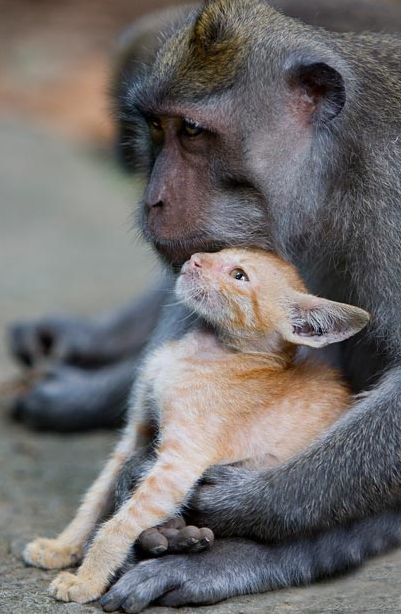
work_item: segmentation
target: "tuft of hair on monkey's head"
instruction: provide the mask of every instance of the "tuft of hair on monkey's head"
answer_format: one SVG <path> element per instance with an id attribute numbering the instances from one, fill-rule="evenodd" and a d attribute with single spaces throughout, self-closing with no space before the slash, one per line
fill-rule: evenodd
<path id="1" fill-rule="evenodd" d="M 358 307 L 329 300 L 308 294 L 296 268 L 276 255 L 260 249 L 228 248 L 219 252 L 194 254 L 183 266 L 176 285 L 176 294 L 186 305 L 231 339 L 235 338 L 240 341 L 239 347 L 261 351 L 279 347 L 284 344 L 301 345 L 318 348 L 347 339 L 360 331 L 369 323 L 370 315 Z"/>
<path id="2" fill-rule="evenodd" d="M 155 74 L 164 76 L 170 81 L 168 87 L 169 97 L 185 98 L 187 92 L 191 98 L 230 88 L 235 82 L 241 68 L 246 66 L 252 39 L 252 23 L 255 23 L 255 16 L 261 3 L 257 0 L 208 0 L 196 12 L 188 25 L 175 36 L 168 40 L 155 65 Z"/>
<path id="3" fill-rule="evenodd" d="M 201 62 L 202 66 L 202 78 L 209 89 L 212 83 L 228 86 L 235 77 L 241 62 L 245 56 L 245 47 L 248 40 L 245 27 L 237 21 L 234 11 L 238 11 L 238 4 L 249 4 L 241 0 L 235 5 L 234 1 L 224 0 L 210 0 L 204 4 L 195 23 L 190 41 L 190 48 L 194 63 Z"/>

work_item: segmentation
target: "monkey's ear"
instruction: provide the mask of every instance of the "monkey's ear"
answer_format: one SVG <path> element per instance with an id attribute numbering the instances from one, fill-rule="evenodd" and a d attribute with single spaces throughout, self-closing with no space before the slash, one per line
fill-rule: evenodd
<path id="1" fill-rule="evenodd" d="M 285 339 L 295 344 L 318 348 L 342 341 L 356 334 L 368 324 L 370 316 L 367 312 L 357 307 L 332 301 L 307 294 L 296 293 L 288 306 L 288 321 L 282 332 Z"/>
<path id="2" fill-rule="evenodd" d="M 342 110 L 346 101 L 346 93 L 344 80 L 341 74 L 331 66 L 323 62 L 316 62 L 314 63 L 297 63 L 288 70 L 287 77 L 288 83 L 290 87 L 295 109 L 306 121 L 311 122 L 316 120 L 327 123 L 334 119 Z"/>

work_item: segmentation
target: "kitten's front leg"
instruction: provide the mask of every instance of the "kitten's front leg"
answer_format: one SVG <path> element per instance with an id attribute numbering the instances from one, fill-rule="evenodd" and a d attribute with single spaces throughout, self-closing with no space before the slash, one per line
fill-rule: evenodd
<path id="1" fill-rule="evenodd" d="M 156 525 L 173 516 L 185 500 L 190 491 L 211 461 L 207 454 L 198 449 L 189 452 L 186 443 L 189 440 L 180 433 L 180 440 L 170 438 L 167 447 L 160 449 L 159 457 L 147 476 L 130 499 L 122 506 L 118 512 L 99 529 L 93 543 L 76 575 L 66 572 L 59 574 L 50 586 L 50 592 L 58 600 L 85 603 L 101 596 L 108 586 L 114 575 L 124 563 L 134 542 L 143 530 Z"/>
<path id="2" fill-rule="evenodd" d="M 23 559 L 27 564 L 45 569 L 60 569 L 73 566 L 82 560 L 85 545 L 98 521 L 106 510 L 114 481 L 122 464 L 116 452 L 87 493 L 82 504 L 75 517 L 65 530 L 54 539 L 38 538 L 28 544 L 23 553 Z"/>
<path id="3" fill-rule="evenodd" d="M 133 439 L 132 434 L 127 433 L 119 444 L 108 462 L 99 476 L 88 491 L 75 517 L 65 530 L 54 539 L 40 538 L 34 540 L 27 545 L 23 553 L 24 560 L 27 564 L 46 569 L 60 569 L 76 565 L 82 560 L 85 546 L 96 525 L 106 512 L 112 496 L 115 482 L 123 464 L 132 453 Z"/>
<path id="4" fill-rule="evenodd" d="M 100 474 L 86 494 L 82 503 L 75 517 L 62 533 L 54 539 L 39 538 L 29 543 L 23 553 L 24 561 L 30 565 L 46 569 L 60 569 L 73 566 L 82 560 L 86 544 L 97 524 L 109 510 L 109 505 L 114 494 L 115 484 L 122 468 L 137 447 L 147 445 L 153 436 L 152 429 L 147 419 L 145 398 L 146 398 L 148 382 L 145 376 L 137 382 L 135 405 L 133 409 L 133 418 L 128 424 L 122 438 L 116 447 L 111 457 Z"/>
<path id="5" fill-rule="evenodd" d="M 67 602 L 72 601 L 79 603 L 86 603 L 94 600 L 101 596 L 109 585 L 114 574 L 123 564 L 128 554 L 134 540 L 130 538 L 130 532 L 125 524 L 118 520 L 117 516 L 105 523 L 99 531 L 83 562 L 76 575 L 69 572 L 61 572 L 50 585 L 49 592 L 58 600 Z"/>

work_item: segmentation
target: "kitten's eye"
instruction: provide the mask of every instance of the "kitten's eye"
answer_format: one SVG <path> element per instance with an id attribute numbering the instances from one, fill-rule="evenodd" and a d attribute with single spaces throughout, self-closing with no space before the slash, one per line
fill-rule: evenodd
<path id="1" fill-rule="evenodd" d="M 237 269 L 232 270 L 230 274 L 230 276 L 239 281 L 249 281 L 249 279 L 246 273 L 241 269 L 239 268 L 235 268 Z"/>
<path id="2" fill-rule="evenodd" d="M 183 123 L 182 128 L 183 132 L 185 135 L 193 138 L 198 136 L 204 132 L 204 130 L 201 125 L 194 121 L 188 120 L 184 120 Z"/>

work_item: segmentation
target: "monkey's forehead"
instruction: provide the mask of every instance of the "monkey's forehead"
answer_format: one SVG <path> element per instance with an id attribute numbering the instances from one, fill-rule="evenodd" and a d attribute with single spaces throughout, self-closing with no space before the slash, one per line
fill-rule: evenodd
<path id="1" fill-rule="evenodd" d="M 193 26 L 187 26 L 185 29 L 166 41 L 164 46 L 158 55 L 151 76 L 152 86 L 162 99 L 181 100 L 203 98 L 232 88 L 244 66 L 244 47 L 239 48 L 239 41 L 229 40 L 214 53 L 200 53 L 193 40 Z"/>
<path id="2" fill-rule="evenodd" d="M 277 30 L 284 18 L 265 3 L 258 0 L 215 0 L 200 9 L 191 13 L 186 23 L 167 37 L 158 54 L 148 78 L 146 85 L 148 92 L 152 90 L 156 96 L 173 99 L 184 99 L 208 96 L 231 88 L 237 83 L 240 72 L 245 73 L 253 46 L 266 35 L 266 28 Z"/>

